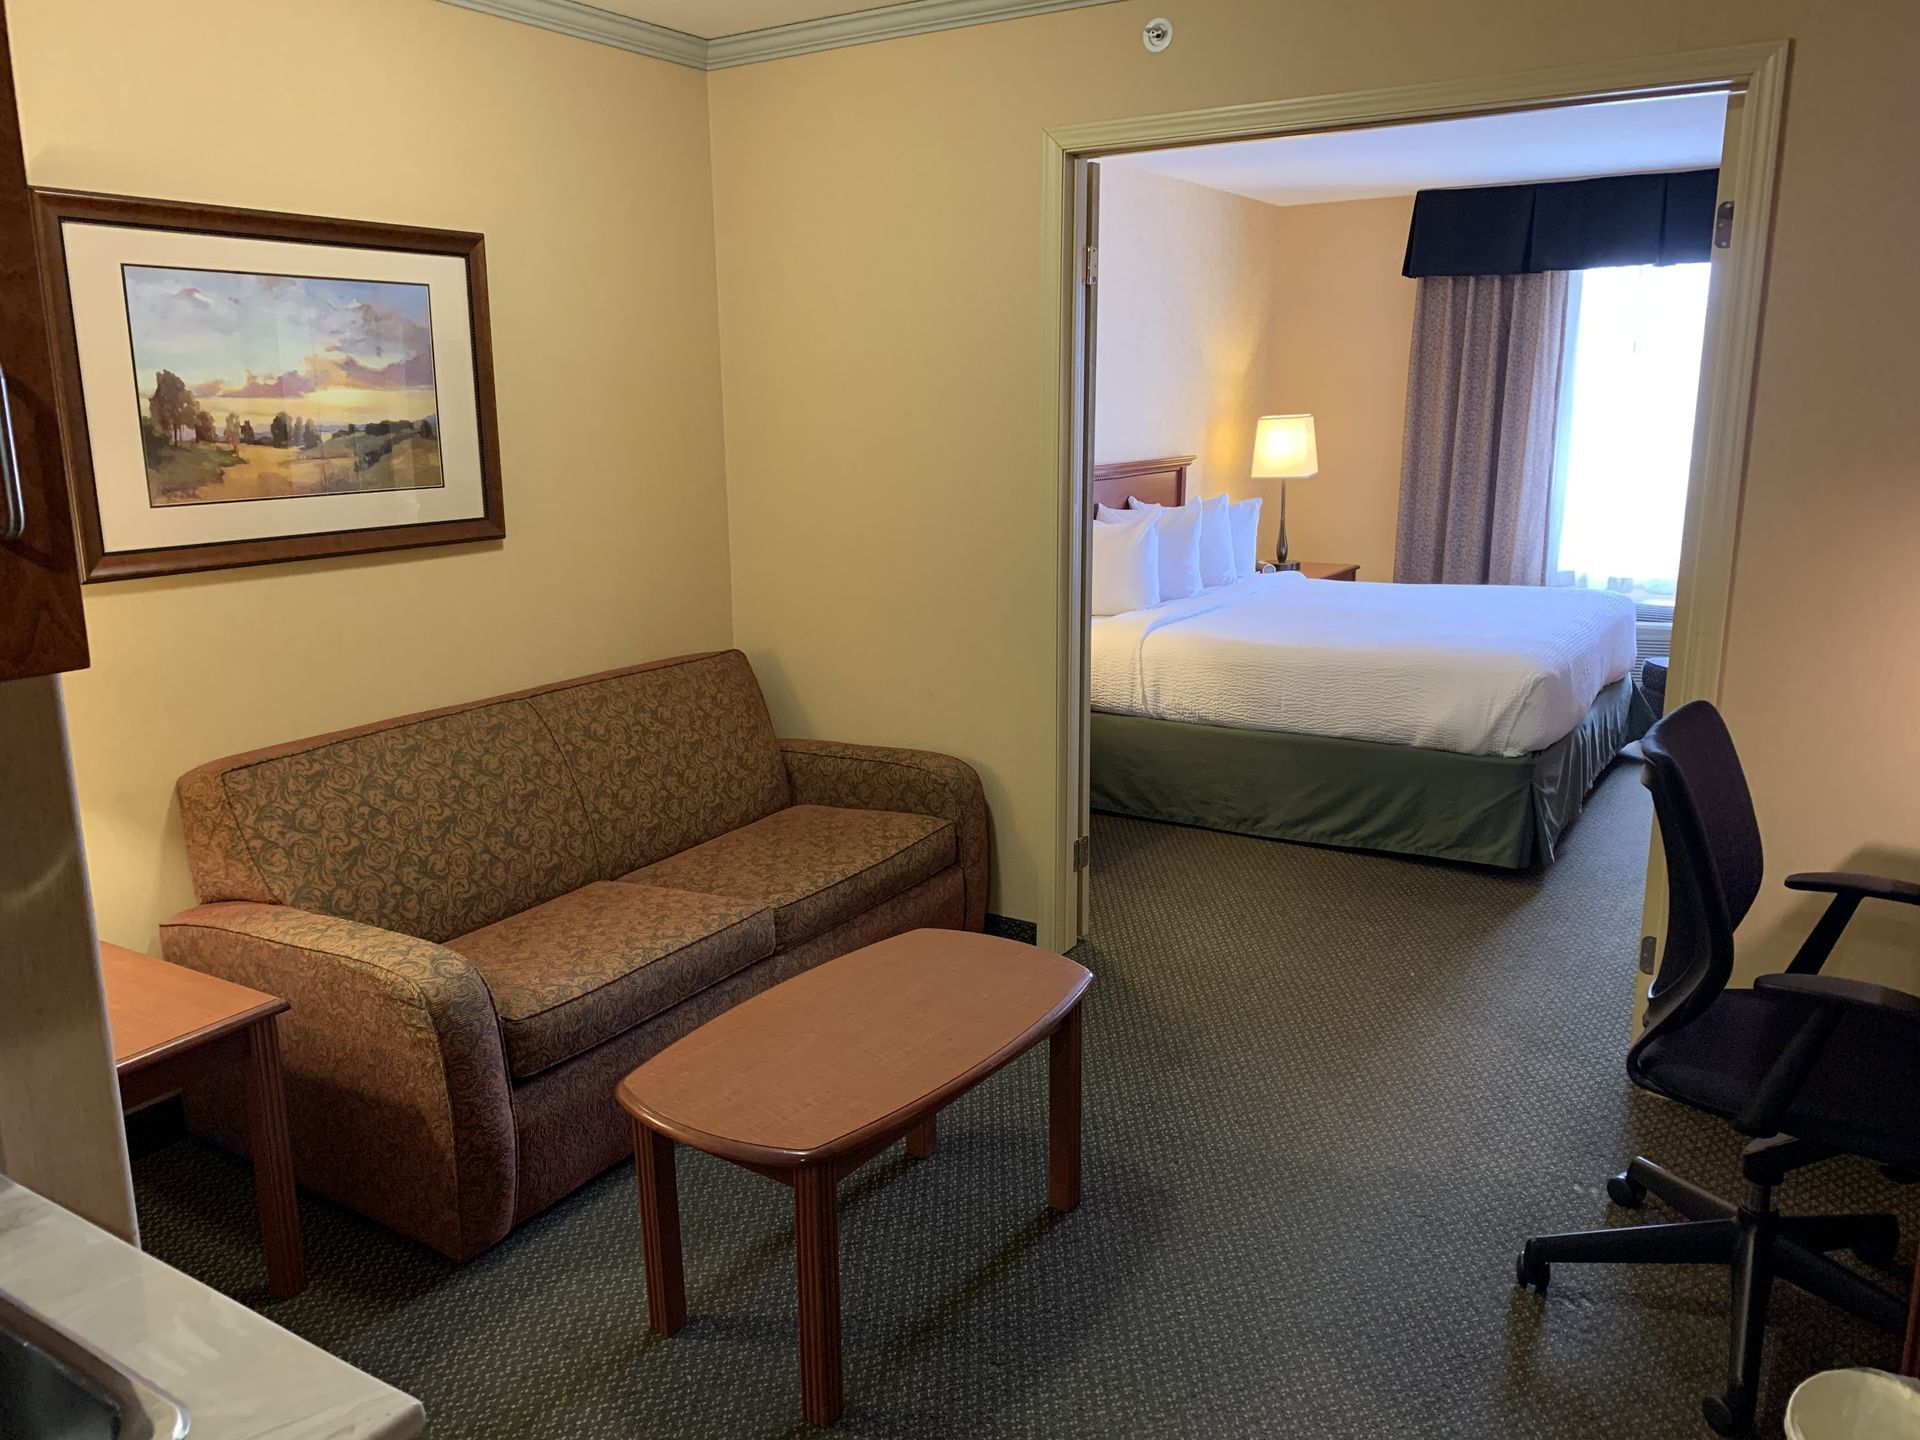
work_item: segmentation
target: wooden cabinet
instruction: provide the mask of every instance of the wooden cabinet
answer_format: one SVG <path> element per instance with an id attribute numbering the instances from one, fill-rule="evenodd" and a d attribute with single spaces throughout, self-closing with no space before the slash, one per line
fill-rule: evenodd
<path id="1" fill-rule="evenodd" d="M 0 816 L 0 1134 L 0 1172 L 132 1241 L 137 1234 L 58 673 L 84 667 L 89 659 L 66 472 L 55 406 L 47 328 L 3 6 L 0 2 Z"/>
<path id="2" fill-rule="evenodd" d="M 88 653 L 65 464 L 55 406 L 44 303 L 36 256 L 32 208 L 25 170 L 4 14 L 0 3 L 0 659 L 0 683 L 87 667 Z"/>

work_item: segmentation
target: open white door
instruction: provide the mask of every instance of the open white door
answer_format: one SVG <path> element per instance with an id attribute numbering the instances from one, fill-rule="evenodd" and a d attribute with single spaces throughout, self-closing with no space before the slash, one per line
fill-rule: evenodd
<path id="1" fill-rule="evenodd" d="M 1075 346 L 1080 357 L 1079 389 L 1081 452 L 1077 457 L 1078 494 L 1074 524 L 1080 539 L 1081 562 L 1077 568 L 1081 590 L 1079 610 L 1082 617 L 1090 616 L 1090 566 L 1087 562 L 1088 529 L 1091 522 L 1096 382 L 1099 212 L 1099 163 L 1084 160 L 1077 167 L 1076 187 L 1084 195 L 1076 208 L 1083 217 L 1079 242 L 1082 259 Z M 1090 659 L 1085 618 L 1078 627 L 1077 686 L 1081 699 L 1078 718 L 1078 754 L 1074 772 L 1077 796 L 1074 812 L 1079 820 L 1074 855 L 1076 938 L 1087 935 L 1091 922 L 1090 853 Z"/>
<path id="2" fill-rule="evenodd" d="M 1739 187 L 1744 94 L 1736 89 L 1728 97 L 1716 202 L 1716 229 L 1710 260 L 1712 265 L 1706 335 L 1703 349 L 1677 607 L 1689 605 L 1693 581 L 1699 578 L 1702 474 L 1708 458 L 1708 427 L 1717 372 L 1731 361 L 1728 278 L 1740 244 L 1762 244 L 1764 232 L 1760 225 L 1731 223 L 1733 198 Z M 1632 1028 L 1637 1035 L 1643 1022 L 1649 990 L 1666 930 L 1668 895 L 1665 861 L 1656 819 L 1650 838 L 1638 964 L 1639 971 Z M 1695 698 L 1718 698 L 1718 656 L 1693 655 L 1677 608 L 1675 631 L 1676 642 L 1669 673 L 1667 709 Z"/>

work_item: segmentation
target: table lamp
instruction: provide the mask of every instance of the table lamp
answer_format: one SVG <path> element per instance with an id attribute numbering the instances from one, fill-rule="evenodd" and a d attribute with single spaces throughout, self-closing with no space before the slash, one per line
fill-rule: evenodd
<path id="1" fill-rule="evenodd" d="M 1252 477 L 1261 479 L 1278 478 L 1282 482 L 1279 526 L 1276 559 L 1280 569 L 1298 569 L 1298 563 L 1289 564 L 1286 516 L 1286 479 L 1314 477 L 1318 470 L 1317 445 L 1314 417 L 1310 414 L 1263 415 L 1257 422 L 1251 469 Z"/>

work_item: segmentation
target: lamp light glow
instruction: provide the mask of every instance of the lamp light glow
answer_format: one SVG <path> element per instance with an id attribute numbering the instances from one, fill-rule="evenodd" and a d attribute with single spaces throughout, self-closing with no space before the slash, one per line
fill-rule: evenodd
<path id="1" fill-rule="evenodd" d="M 1251 474 L 1255 478 L 1308 478 L 1318 474 L 1317 442 L 1314 418 L 1311 414 L 1263 415 L 1257 422 Z"/>

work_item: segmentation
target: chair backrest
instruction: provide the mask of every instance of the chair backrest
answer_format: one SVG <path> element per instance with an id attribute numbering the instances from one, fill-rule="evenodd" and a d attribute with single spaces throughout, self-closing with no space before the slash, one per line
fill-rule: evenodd
<path id="1" fill-rule="evenodd" d="M 1729 732 L 1717 710 L 1707 702 L 1695 700 L 1656 722 L 1640 742 L 1647 767 L 1643 778 L 1652 792 L 1668 874 L 1669 908 L 1666 944 L 1650 996 L 1647 1026 L 1639 1044 L 1691 1022 L 1722 992 L 1733 968 L 1734 934 L 1758 894 L 1763 872 L 1762 843 L 1747 784 Z"/>

